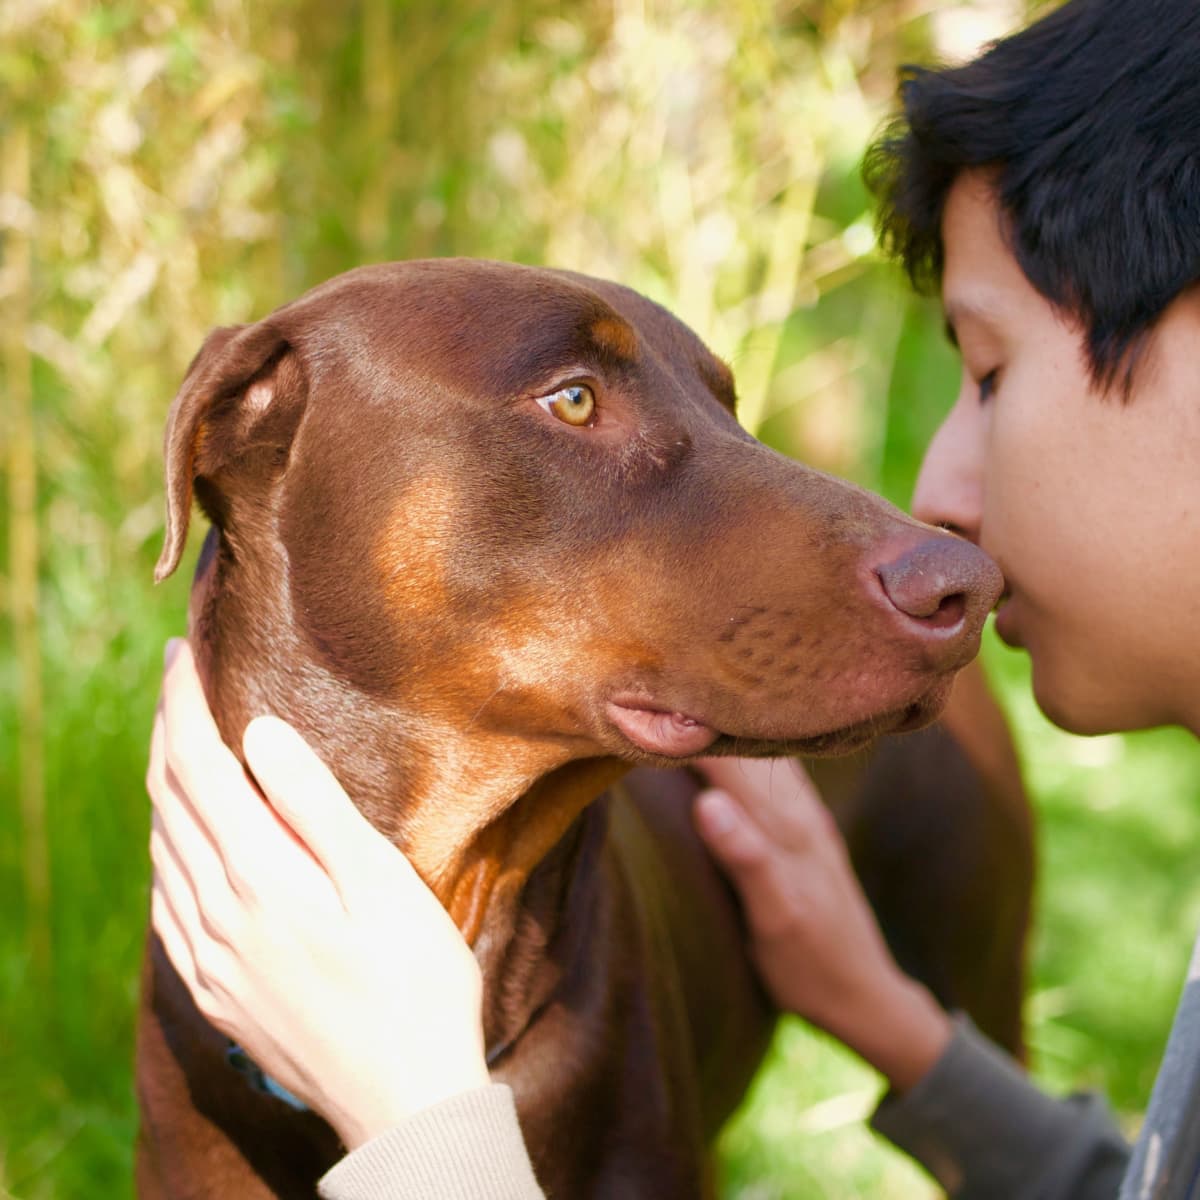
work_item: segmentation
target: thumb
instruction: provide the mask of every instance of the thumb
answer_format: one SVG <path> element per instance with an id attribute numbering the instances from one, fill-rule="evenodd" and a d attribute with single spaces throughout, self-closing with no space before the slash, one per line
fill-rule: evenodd
<path id="1" fill-rule="evenodd" d="M 730 793 L 720 789 L 707 789 L 697 794 L 694 804 L 694 820 L 699 833 L 711 853 L 730 875 L 740 882 L 743 878 L 758 872 L 768 859 L 770 848 L 765 833 Z"/>
<path id="2" fill-rule="evenodd" d="M 327 766 L 293 727 L 278 718 L 266 715 L 250 721 L 242 738 L 246 760 L 256 780 L 275 812 L 321 865 L 344 901 L 373 854 L 383 848 L 393 850 L 390 843 L 361 815 Z M 390 869 L 412 869 L 405 858 L 395 851 L 390 857 L 401 860 Z"/>
<path id="3" fill-rule="evenodd" d="M 781 876 L 781 851 L 768 834 L 735 798 L 726 792 L 714 789 L 700 792 L 695 799 L 694 820 L 701 837 L 738 892 L 752 937 L 759 939 L 775 936 L 789 910 L 786 893 Z"/>

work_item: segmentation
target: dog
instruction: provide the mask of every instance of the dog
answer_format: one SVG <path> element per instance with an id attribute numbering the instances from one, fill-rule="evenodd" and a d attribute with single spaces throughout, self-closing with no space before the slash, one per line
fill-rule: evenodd
<path id="1" fill-rule="evenodd" d="M 453 258 L 365 267 L 335 278 L 255 324 L 212 332 L 173 402 L 165 440 L 167 523 L 158 579 L 179 565 L 194 496 L 210 519 L 189 606 L 189 632 L 217 723 L 232 748 L 253 715 L 274 712 L 293 723 L 331 767 L 369 820 L 411 858 L 472 945 L 483 971 L 485 1036 L 493 1077 L 512 1086 L 537 1176 L 550 1197 L 692 1198 L 713 1192 L 706 1144 L 741 1096 L 767 1044 L 774 1016 L 747 961 L 737 903 L 692 831 L 686 805 L 697 784 L 680 767 L 697 754 L 825 756 L 856 751 L 882 734 L 917 729 L 938 716 L 1003 587 L 998 570 L 974 545 L 913 520 L 867 492 L 791 461 L 756 442 L 736 424 L 733 377 L 688 328 L 633 290 L 570 273 Z M 316 1180 L 340 1155 L 335 1135 L 318 1117 L 246 1086 L 153 939 L 148 943 L 138 1041 L 138 1190 L 141 1197 L 312 1197 Z M 862 789 L 843 774 L 847 831 L 859 822 Z M 978 971 L 971 963 L 946 970 L 944 989 Z"/>

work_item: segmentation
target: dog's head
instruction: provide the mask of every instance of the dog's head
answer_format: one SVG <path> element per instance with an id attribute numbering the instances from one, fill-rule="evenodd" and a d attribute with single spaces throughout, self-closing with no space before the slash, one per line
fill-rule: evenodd
<path id="1" fill-rule="evenodd" d="M 976 653 L 981 626 L 1000 589 L 999 573 L 975 547 L 913 521 L 874 496 L 788 460 L 757 443 L 736 424 L 731 374 L 683 324 L 631 290 L 578 276 L 490 262 L 443 260 L 364 268 L 334 279 L 255 325 L 217 331 L 205 342 L 172 408 L 166 441 L 169 522 L 159 578 L 178 565 L 194 489 L 214 526 L 216 543 L 202 571 L 210 592 L 238 597 L 236 620 L 202 609 L 200 639 L 220 639 L 227 671 L 266 677 L 251 704 L 291 716 L 321 679 L 321 715 L 299 722 L 336 760 L 373 753 L 336 731 L 356 713 L 393 714 L 410 758 L 423 737 L 468 786 L 497 771 L 517 793 L 566 762 L 603 758 L 663 762 L 702 752 L 765 754 L 850 748 L 881 731 L 923 723 L 939 710 L 954 672 Z"/>

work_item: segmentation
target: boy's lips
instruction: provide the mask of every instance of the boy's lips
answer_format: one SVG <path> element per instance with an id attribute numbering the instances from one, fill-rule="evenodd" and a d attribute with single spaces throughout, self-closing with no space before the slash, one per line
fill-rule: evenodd
<path id="1" fill-rule="evenodd" d="M 996 609 L 995 624 L 996 633 L 1005 644 L 1014 648 L 1023 648 L 1023 643 L 1020 638 L 1013 598 L 1010 593 L 1006 593 L 1002 598 Z"/>

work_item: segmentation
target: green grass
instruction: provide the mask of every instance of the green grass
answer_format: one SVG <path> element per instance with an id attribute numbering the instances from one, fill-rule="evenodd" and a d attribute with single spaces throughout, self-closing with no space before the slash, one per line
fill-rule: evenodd
<path id="1" fill-rule="evenodd" d="M 141 782 L 162 641 L 181 628 L 186 583 L 179 579 L 152 593 L 146 584 L 154 548 L 149 546 L 124 581 L 102 585 L 110 625 L 93 631 L 86 655 L 47 659 L 48 784 L 53 882 L 53 971 L 48 981 L 32 977 L 22 916 L 20 836 L 12 804 L 1 810 L 0 907 L 7 917 L 0 926 L 0 1194 L 27 1199 L 128 1194 L 136 1119 L 131 1084 L 133 1020 L 147 889 L 147 813 Z M 1200 843 L 1200 757 L 1193 739 L 1175 730 L 1122 738 L 1074 739 L 1048 726 L 1029 700 L 1022 659 L 993 644 L 987 655 L 1005 690 L 1039 808 L 1041 872 L 1029 1013 L 1034 1072 L 1053 1091 L 1099 1086 L 1131 1128 L 1146 1100 L 1200 914 L 1200 885 L 1191 869 L 1193 847 Z M 934 1193 L 922 1174 L 868 1133 L 862 1124 L 880 1088 L 876 1077 L 844 1051 L 792 1020 L 782 1025 L 766 1067 L 722 1142 L 725 1194 L 730 1197 L 927 1197 Z M 13 794 L 14 733 L 6 702 L 0 777 L 5 797 Z M 55 593 L 48 607 L 50 621 L 66 619 L 67 598 Z M 12 672 L 6 664 L 2 683 L 11 698 Z"/>
<path id="2" fill-rule="evenodd" d="M 40 631 L 45 678 L 47 802 L 52 878 L 52 967 L 46 979 L 33 974 L 23 888 L 23 840 L 17 804 L 17 682 L 13 654 L 0 653 L 0 1195 L 25 1199 L 128 1194 L 136 1120 L 131 1074 L 136 985 L 147 900 L 147 808 L 141 781 L 164 640 L 183 629 L 187 570 L 157 589 L 151 586 L 160 508 L 156 464 L 127 472 L 124 490 L 112 481 L 109 460 L 84 443 L 48 483 L 40 517 L 45 538 Z M 1083 740 L 1051 728 L 1032 705 L 1025 659 L 989 640 L 984 651 L 1012 716 L 1040 817 L 1040 877 L 1028 1012 L 1033 1072 L 1053 1092 L 1099 1086 L 1133 1129 L 1150 1087 L 1200 915 L 1200 886 L 1192 870 L 1193 847 L 1200 844 L 1200 749 L 1181 731 Z M 919 1171 L 872 1136 L 863 1126 L 880 1082 L 850 1056 L 794 1021 L 783 1024 L 765 1069 L 722 1142 L 724 1192 L 731 1197 L 929 1197 L 932 1188 Z M 928 312 L 912 308 L 898 348 L 879 461 L 866 479 L 903 501 L 936 408 L 926 393 L 947 394 L 948 357 Z M 84 537 L 89 521 L 105 535 Z"/>
<path id="3" fill-rule="evenodd" d="M 164 640 L 183 629 L 188 570 L 156 589 L 151 586 L 160 508 L 156 464 L 129 473 L 124 492 L 111 481 L 107 459 L 82 445 L 68 471 L 49 480 L 41 516 L 46 542 L 41 594 L 41 641 L 45 676 L 47 803 L 52 876 L 52 969 L 47 979 L 32 973 L 22 880 L 22 833 L 16 803 L 17 685 L 13 654 L 0 653 L 0 1195 L 27 1199 L 128 1194 L 136 1120 L 131 1074 L 136 985 L 147 900 L 147 808 L 141 781 Z M 1032 705 L 1025 659 L 989 639 L 984 652 L 1012 716 L 1040 817 L 1040 876 L 1028 1011 L 1033 1072 L 1053 1092 L 1099 1086 L 1132 1130 L 1148 1094 L 1200 915 L 1200 886 L 1192 870 L 1192 848 L 1200 844 L 1200 749 L 1181 731 L 1084 740 L 1055 731 Z M 933 1190 L 922 1174 L 863 1128 L 880 1082 L 850 1055 L 792 1020 L 783 1025 L 761 1077 L 722 1140 L 724 1193 L 732 1197 L 929 1197 Z M 867 479 L 903 502 L 935 409 L 926 392 L 947 393 L 948 358 L 928 311 L 912 308 L 896 356 L 879 461 Z M 79 536 L 90 520 L 108 532 L 103 536 Z M 922 391 L 920 380 L 944 381 Z"/>
<path id="4" fill-rule="evenodd" d="M 6 329 L 25 325 L 33 355 L 29 373 L 37 433 L 40 647 L 44 675 L 47 820 L 52 882 L 48 971 L 34 972 L 23 882 L 26 849 L 17 800 L 18 692 L 14 647 L 0 641 L 0 1199 L 128 1195 L 136 1119 L 131 1074 L 136 985 L 147 902 L 147 807 L 141 783 L 163 640 L 182 630 L 187 574 L 151 588 L 162 510 L 157 446 L 169 396 L 209 325 L 253 319 L 328 275 L 362 262 L 448 252 L 545 262 L 615 277 L 712 320 L 701 330 L 747 379 L 761 351 L 773 355 L 766 438 L 905 503 L 922 448 L 954 389 L 955 366 L 931 309 L 908 303 L 898 283 L 840 237 L 867 207 L 856 173 L 857 152 L 888 101 L 895 62 L 926 56 L 930 23 L 904 21 L 905 4 L 813 5 L 815 23 L 763 6 L 672 0 L 659 4 L 577 4 L 578 21 L 543 0 L 505 7 L 469 0 L 434 7 L 365 0 L 349 15 L 318 5 L 95 5 L 59 0 L 9 32 L 0 70 L 14 100 L 0 138 L 27 131 L 35 165 L 27 187 L 32 276 L 0 291 Z M 1200 910 L 1188 849 L 1200 843 L 1200 757 L 1192 740 L 1178 732 L 1084 742 L 1056 733 L 1033 710 L 1020 657 L 991 644 L 987 652 L 1013 713 L 1041 816 L 1041 875 L 1030 1013 L 1035 1072 L 1053 1089 L 1101 1085 L 1132 1124 L 1146 1098 Z M 928 1197 L 930 1185 L 861 1127 L 879 1082 L 845 1054 L 791 1021 L 782 1027 L 767 1067 L 722 1143 L 728 1196 Z M 796 300 L 783 323 L 751 302 L 779 252 L 790 250 L 804 196 L 783 186 L 811 169 L 821 173 Z M 141 300 L 117 286 L 147 254 L 160 270 Z M 0 487 L 0 563 L 10 564 L 10 512 Z M 0 460 L 7 450 L 9 379 L 0 380 Z M 126 294 L 111 335 L 88 324 Z M 0 587 L 0 639 L 10 634 L 8 586 Z M 5 231 L 3 254 L 26 235 L 19 220 Z M 158 61 L 162 74 L 133 88 L 131 77 Z M 712 258 L 697 274 L 692 251 Z"/>
<path id="5" fill-rule="evenodd" d="M 0 1187 L 20 1199 L 129 1194 L 132 1144 L 136 1126 L 131 1078 L 136 987 L 148 893 L 148 807 L 141 784 L 164 639 L 182 628 L 185 581 L 173 582 L 154 594 L 148 586 L 153 559 L 149 547 L 140 562 L 114 578 L 61 578 L 47 591 L 44 613 L 48 647 L 71 647 L 71 654 L 46 655 L 46 783 L 51 868 L 50 977 L 38 978 L 29 957 L 18 813 L 7 798 L 16 795 L 16 740 L 11 715 L 14 678 L 6 662 L 0 753 L 0 846 L 0 1056 Z M 104 615 L 103 622 L 63 629 L 79 612 Z"/>

